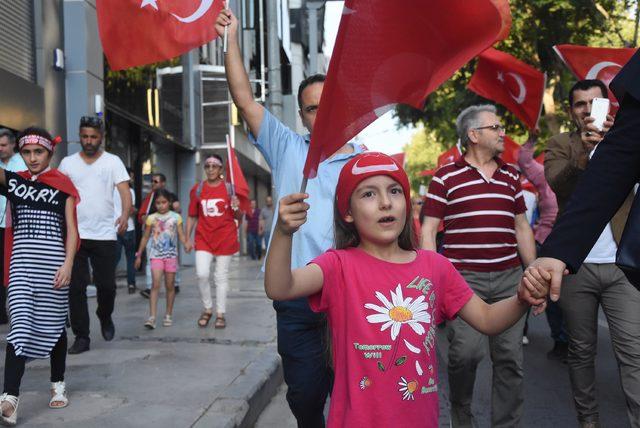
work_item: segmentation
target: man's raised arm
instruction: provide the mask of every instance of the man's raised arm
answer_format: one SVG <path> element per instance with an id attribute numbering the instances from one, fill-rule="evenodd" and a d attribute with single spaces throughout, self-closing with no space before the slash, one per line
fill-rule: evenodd
<path id="1" fill-rule="evenodd" d="M 228 45 L 227 52 L 225 56 L 225 69 L 230 92 L 234 102 L 240 114 L 249 127 L 252 134 L 257 137 L 259 133 L 264 115 L 264 109 L 260 104 L 255 101 L 248 75 L 244 67 L 242 56 L 238 41 L 238 20 L 230 9 L 222 9 L 218 17 L 215 27 L 219 37 L 224 37 L 224 30 L 228 25 Z"/>

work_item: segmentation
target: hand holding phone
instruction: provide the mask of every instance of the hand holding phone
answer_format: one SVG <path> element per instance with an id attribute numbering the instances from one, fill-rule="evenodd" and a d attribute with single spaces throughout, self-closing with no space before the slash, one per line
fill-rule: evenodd
<path id="1" fill-rule="evenodd" d="M 591 112 L 590 116 L 595 119 L 593 124 L 599 131 L 603 131 L 603 126 L 609 112 L 610 103 L 609 99 L 603 98 L 593 98 Z"/>

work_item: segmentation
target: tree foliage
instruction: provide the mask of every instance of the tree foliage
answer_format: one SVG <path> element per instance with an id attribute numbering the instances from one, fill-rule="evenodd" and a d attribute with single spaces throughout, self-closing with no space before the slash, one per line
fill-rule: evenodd
<path id="1" fill-rule="evenodd" d="M 495 47 L 547 73 L 548 80 L 543 113 L 540 123 L 542 141 L 570 125 L 566 109 L 568 91 L 575 79 L 553 51 L 553 45 L 568 43 L 593 46 L 628 47 L 633 43 L 637 0 L 510 0 L 513 22 L 510 37 Z M 465 88 L 475 69 L 475 59 L 455 73 L 453 77 L 428 97 L 423 110 L 418 110 L 402 105 L 397 108 L 396 115 L 402 125 L 413 124 L 424 124 L 423 133 L 429 133 L 427 140 L 437 141 L 446 148 L 453 146 L 457 140 L 455 132 L 455 117 L 465 106 L 488 101 Z M 526 129 L 513 115 L 498 106 L 506 124 L 508 134 L 518 140 L 526 138 Z M 406 151 L 413 153 L 416 142 L 412 141 Z M 409 154 L 409 163 L 415 164 Z M 430 166 L 426 163 L 420 170 Z"/>

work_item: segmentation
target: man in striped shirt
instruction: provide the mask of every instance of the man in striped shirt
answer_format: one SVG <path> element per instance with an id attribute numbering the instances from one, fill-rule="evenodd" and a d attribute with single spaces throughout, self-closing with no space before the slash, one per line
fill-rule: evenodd
<path id="1" fill-rule="evenodd" d="M 520 184 L 520 175 L 516 168 L 503 162 L 498 156 L 504 151 L 504 129 L 493 105 L 470 106 L 457 117 L 457 130 L 465 153 L 454 162 L 440 168 L 433 177 L 424 207 L 425 217 L 422 229 L 422 245 L 424 249 L 436 250 L 435 240 L 440 222 L 444 221 L 443 253 L 462 274 L 476 294 L 490 304 L 514 295 L 522 275 L 521 263 L 527 265 L 535 259 L 535 243 L 533 234 L 525 215 L 526 209 Z M 524 317 L 518 323 L 500 335 L 488 338 L 493 368 L 492 407 L 492 427 L 519 427 L 523 409 L 523 366 L 522 341 Z M 460 319 L 450 322 L 448 336 L 450 343 L 448 369 L 452 422 L 452 427 L 469 427 L 477 425 L 471 412 L 471 404 L 477 365 L 482 360 L 487 338 Z"/>

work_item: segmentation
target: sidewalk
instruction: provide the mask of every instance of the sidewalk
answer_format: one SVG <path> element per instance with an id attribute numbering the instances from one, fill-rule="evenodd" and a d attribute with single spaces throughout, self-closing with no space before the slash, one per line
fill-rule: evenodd
<path id="1" fill-rule="evenodd" d="M 148 314 L 148 301 L 138 294 L 128 295 L 125 282 L 119 281 L 114 317 L 116 336 L 113 342 L 104 342 L 95 313 L 95 298 L 90 298 L 91 328 L 91 351 L 67 357 L 66 381 L 71 405 L 66 409 L 54 410 L 48 408 L 49 392 L 49 360 L 39 360 L 28 363 L 22 385 L 18 422 L 22 426 L 38 427 L 53 426 L 80 427 L 214 427 L 251 426 L 279 387 L 282 379 L 279 356 L 276 351 L 275 313 L 263 290 L 262 277 L 258 263 L 243 257 L 234 257 L 230 270 L 230 288 L 227 306 L 227 329 L 215 330 L 212 322 L 208 328 L 202 329 L 195 324 L 202 308 L 192 266 L 182 271 L 181 293 L 177 295 L 174 311 L 174 326 L 167 328 L 160 326 L 151 332 L 142 326 Z M 161 299 L 158 312 L 160 320 L 164 314 L 165 302 Z M 144 286 L 144 276 L 138 276 L 138 287 Z M 2 326 L 0 333 L 5 339 L 8 327 Z M 69 346 L 73 340 L 73 333 L 68 328 Z"/>

